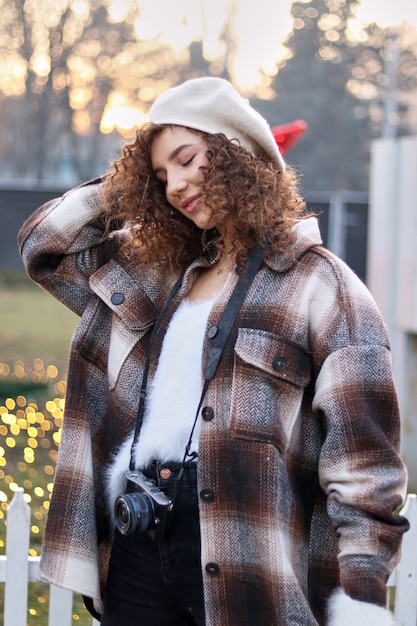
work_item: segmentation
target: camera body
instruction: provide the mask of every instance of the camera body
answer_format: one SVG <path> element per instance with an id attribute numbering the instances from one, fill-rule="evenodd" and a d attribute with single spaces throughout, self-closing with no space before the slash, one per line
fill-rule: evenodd
<path id="1" fill-rule="evenodd" d="M 127 481 L 127 492 L 117 498 L 114 504 L 114 511 L 117 529 L 124 535 L 129 535 L 135 532 L 148 532 L 155 541 L 162 541 L 168 528 L 173 506 L 172 502 L 159 488 L 154 480 L 150 479 L 138 470 L 128 470 L 125 474 Z"/>

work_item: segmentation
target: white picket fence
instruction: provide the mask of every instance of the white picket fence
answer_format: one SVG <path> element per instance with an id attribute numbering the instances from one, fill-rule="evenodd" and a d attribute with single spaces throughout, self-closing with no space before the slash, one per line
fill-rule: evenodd
<path id="1" fill-rule="evenodd" d="M 38 570 L 40 557 L 28 557 L 30 534 L 30 508 L 23 498 L 23 489 L 18 489 L 8 507 L 7 515 L 6 552 L 5 556 L 0 556 L 0 583 L 5 583 L 4 598 L 4 619 L 3 626 L 25 626 L 32 623 L 28 619 L 28 582 L 39 582 Z M 48 622 L 48 626 L 71 626 L 73 622 L 73 595 L 71 591 L 50 585 Z M 91 618 L 92 626 L 99 626 L 99 622 Z M 32 624 L 36 624 L 37 617 L 33 617 Z"/>
<path id="2" fill-rule="evenodd" d="M 18 488 L 8 508 L 7 519 L 6 556 L 0 556 L 0 583 L 5 583 L 5 605 L 3 626 L 27 626 L 28 582 L 38 582 L 39 557 L 28 557 L 30 530 L 30 508 L 24 499 L 22 490 Z M 401 561 L 391 576 L 388 583 L 390 592 L 389 603 L 394 605 L 395 626 L 417 626 L 417 496 L 409 493 L 401 513 L 410 520 L 410 529 L 404 536 Z M 71 591 L 50 585 L 49 610 L 48 626 L 71 626 L 73 622 L 72 617 L 72 608 L 73 596 Z M 92 626 L 99 626 L 99 622 L 92 618 Z"/>

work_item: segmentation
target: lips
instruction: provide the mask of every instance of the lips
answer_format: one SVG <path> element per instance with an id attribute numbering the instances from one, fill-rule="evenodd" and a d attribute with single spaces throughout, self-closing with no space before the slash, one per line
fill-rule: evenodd
<path id="1" fill-rule="evenodd" d="M 182 208 L 188 213 L 192 213 L 195 209 L 199 202 L 201 198 L 201 194 L 197 194 L 197 195 L 186 198 L 181 204 Z"/>

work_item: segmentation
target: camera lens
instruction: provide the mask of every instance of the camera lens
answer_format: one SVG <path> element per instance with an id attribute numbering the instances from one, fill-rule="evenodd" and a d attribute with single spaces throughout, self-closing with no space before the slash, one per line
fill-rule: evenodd
<path id="1" fill-rule="evenodd" d="M 115 517 L 118 530 L 124 535 L 128 535 L 134 532 L 144 532 L 153 526 L 154 519 L 154 506 L 152 500 L 144 494 L 133 492 L 135 493 L 125 494 L 117 498 L 115 502 Z"/>

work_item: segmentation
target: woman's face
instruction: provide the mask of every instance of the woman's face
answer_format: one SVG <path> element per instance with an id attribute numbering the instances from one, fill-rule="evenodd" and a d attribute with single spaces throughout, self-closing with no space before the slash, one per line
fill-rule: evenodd
<path id="1" fill-rule="evenodd" d="M 206 153 L 209 147 L 201 135 L 181 126 L 172 126 L 167 128 L 154 139 L 151 148 L 151 157 L 152 167 L 155 175 L 165 186 L 166 197 L 170 205 L 196 224 L 200 229 L 209 229 L 216 226 L 212 210 L 205 203 L 201 185 L 204 180 L 204 167 L 208 164 Z"/>

